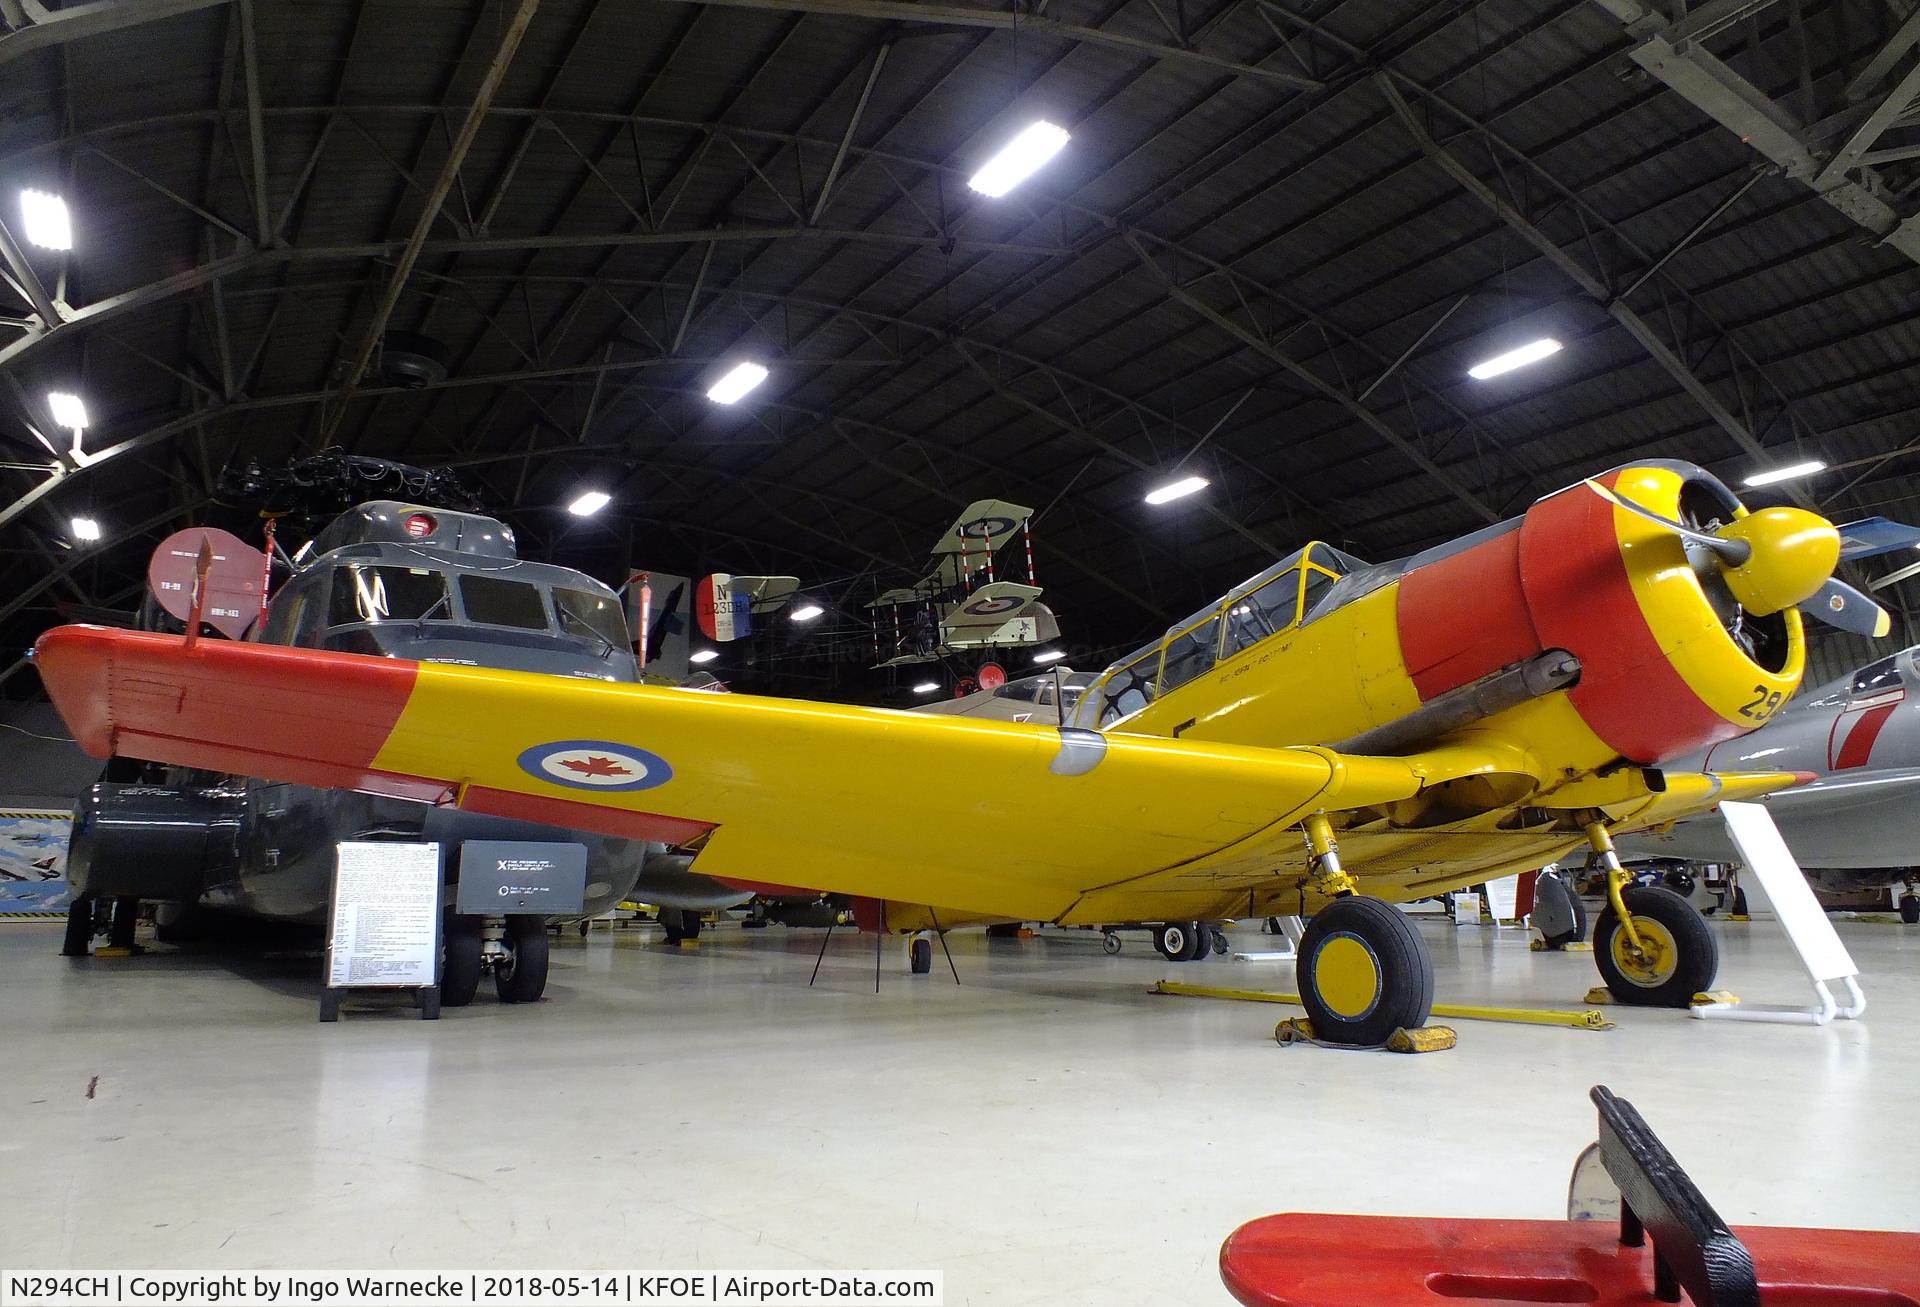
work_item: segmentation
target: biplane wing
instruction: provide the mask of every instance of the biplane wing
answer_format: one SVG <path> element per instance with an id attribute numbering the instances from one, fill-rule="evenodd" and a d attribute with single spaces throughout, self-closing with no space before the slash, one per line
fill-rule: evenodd
<path id="1" fill-rule="evenodd" d="M 125 756 L 313 786 L 366 790 L 551 824 L 698 848 L 694 870 L 724 879 L 777 880 L 877 898 L 1015 918 L 1065 921 L 1111 905 L 1114 919 L 1145 919 L 1182 877 L 1181 902 L 1232 898 L 1256 875 L 1269 879 L 1302 862 L 1298 823 L 1312 812 L 1380 811 L 1443 779 L 1508 763 L 1494 751 L 1462 746 L 1405 758 L 1353 757 L 1320 747 L 1261 748 L 564 678 L 309 650 L 67 626 L 39 641 L 36 665 L 76 740 L 94 756 Z M 961 822 L 997 834 L 992 848 L 942 838 Z M 1488 823 L 1475 847 L 1513 847 Z M 1370 858 L 1357 848 L 1348 868 L 1367 878 Z M 1659 797 L 1661 819 L 1680 815 L 1671 793 Z M 913 781 L 915 802 L 898 802 L 904 779 Z"/>

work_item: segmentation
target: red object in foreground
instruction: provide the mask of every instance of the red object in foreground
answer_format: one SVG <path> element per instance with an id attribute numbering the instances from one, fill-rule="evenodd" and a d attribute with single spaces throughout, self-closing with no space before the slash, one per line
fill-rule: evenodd
<path id="1" fill-rule="evenodd" d="M 1219 1265 L 1226 1287 L 1247 1307 L 1435 1307 L 1450 1303 L 1577 1303 L 1600 1307 L 1647 1307 L 1657 1301 L 1652 1294 L 1652 1246 L 1623 1247 L 1614 1222 L 1521 1221 L 1343 1216 L 1290 1213 L 1259 1218 L 1237 1229 L 1222 1246 Z M 1920 1234 L 1736 1226 L 1733 1231 L 1751 1254 L 1763 1307 L 1920 1307 Z"/>

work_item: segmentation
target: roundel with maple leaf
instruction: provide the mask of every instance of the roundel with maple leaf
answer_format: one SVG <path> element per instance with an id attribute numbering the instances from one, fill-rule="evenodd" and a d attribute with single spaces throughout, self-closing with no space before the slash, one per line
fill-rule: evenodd
<path id="1" fill-rule="evenodd" d="M 537 745 L 522 751 L 517 761 L 522 770 L 540 780 L 576 788 L 609 792 L 637 791 L 659 786 L 672 778 L 671 766 L 656 754 L 628 745 L 592 740 L 566 740 Z"/>

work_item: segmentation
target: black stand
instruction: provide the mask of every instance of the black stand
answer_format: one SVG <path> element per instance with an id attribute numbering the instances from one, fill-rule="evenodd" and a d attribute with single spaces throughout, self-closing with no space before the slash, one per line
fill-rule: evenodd
<path id="1" fill-rule="evenodd" d="M 1640 1248 L 1651 1237 L 1654 1257 L 1654 1295 L 1660 1302 L 1680 1302 L 1683 1290 L 1697 1307 L 1759 1307 L 1760 1299 L 1752 1258 L 1633 1106 L 1599 1085 L 1589 1094 L 1599 1110 L 1598 1154 L 1609 1176 L 1621 1190 L 1621 1245 Z"/>
<path id="2" fill-rule="evenodd" d="M 386 992 L 407 994 L 412 1005 L 418 1009 L 422 1020 L 436 1020 L 440 1018 L 441 1001 L 440 988 L 437 984 L 423 987 L 323 987 L 320 1000 L 319 1019 L 322 1023 L 338 1021 L 342 1003 L 351 992 Z"/>

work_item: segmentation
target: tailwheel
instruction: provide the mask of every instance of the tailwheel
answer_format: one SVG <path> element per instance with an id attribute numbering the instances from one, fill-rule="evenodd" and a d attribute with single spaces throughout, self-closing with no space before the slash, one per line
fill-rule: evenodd
<path id="1" fill-rule="evenodd" d="M 456 913 L 449 909 L 443 915 L 443 961 L 440 982 L 440 1002 L 447 1007 L 462 1007 L 471 1003 L 477 992 L 483 968 L 484 936 L 484 917 Z"/>
<path id="2" fill-rule="evenodd" d="M 542 996 L 548 973 L 549 943 L 542 916 L 519 914 L 508 917 L 503 942 L 505 953 L 495 961 L 493 971 L 497 996 L 503 1003 L 536 1002 Z"/>
<path id="3" fill-rule="evenodd" d="M 1395 906 L 1373 897 L 1350 896 L 1337 899 L 1312 917 L 1301 939 L 1296 966 L 1299 991 L 1316 1037 L 1329 1042 L 1367 1046 L 1383 1045 L 1396 1029 L 1417 1029 L 1425 1024 L 1434 998 L 1434 974 L 1430 955 L 1413 922 Z"/>
<path id="4" fill-rule="evenodd" d="M 924 936 L 916 936 L 909 944 L 910 973 L 917 975 L 929 974 L 932 963 L 932 947 L 931 940 Z"/>
<path id="5" fill-rule="evenodd" d="M 1627 935 L 1611 904 L 1602 912 L 1593 931 L 1596 963 L 1611 995 L 1624 1005 L 1686 1008 L 1696 994 L 1710 989 L 1717 973 L 1717 944 L 1702 915 L 1677 893 L 1661 887 L 1625 888 L 1621 897 L 1640 941 L 1637 949 Z"/>
<path id="6" fill-rule="evenodd" d="M 1902 922 L 1910 925 L 1920 923 L 1920 897 L 1908 892 L 1900 898 L 1898 906 L 1899 915 Z"/>

